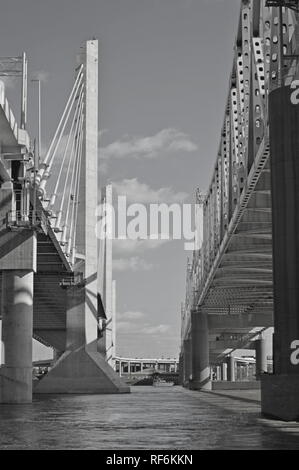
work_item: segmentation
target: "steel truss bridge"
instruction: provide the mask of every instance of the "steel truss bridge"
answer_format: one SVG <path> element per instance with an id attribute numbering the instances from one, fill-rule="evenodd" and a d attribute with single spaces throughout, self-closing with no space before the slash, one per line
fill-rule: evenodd
<path id="1" fill-rule="evenodd" d="M 270 94 L 281 87 L 290 87 L 298 77 L 298 53 L 299 39 L 298 16 L 298 2 L 242 0 L 239 23 L 235 42 L 233 61 L 218 150 L 210 185 L 206 193 L 196 195 L 200 206 L 200 227 L 201 249 L 194 252 L 187 266 L 186 298 L 182 307 L 182 341 L 181 352 L 182 382 L 188 387 L 199 389 L 210 386 L 209 366 L 220 365 L 226 361 L 230 367 L 235 349 L 252 348 L 252 341 L 258 340 L 259 354 L 264 330 L 273 326 L 273 309 L 272 211 L 271 188 L 271 147 L 269 125 L 271 117 L 269 102 Z"/>

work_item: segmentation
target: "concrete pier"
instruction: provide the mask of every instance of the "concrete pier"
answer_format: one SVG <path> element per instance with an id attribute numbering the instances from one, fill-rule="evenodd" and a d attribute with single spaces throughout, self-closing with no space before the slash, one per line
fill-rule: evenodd
<path id="1" fill-rule="evenodd" d="M 66 320 L 66 350 L 73 351 L 80 347 L 87 342 L 85 330 L 84 303 L 84 288 L 75 287 L 71 287 L 67 289 Z"/>
<path id="2" fill-rule="evenodd" d="M 223 381 L 227 381 L 227 363 L 223 362 L 221 365 L 221 380 Z"/>
<path id="3" fill-rule="evenodd" d="M 30 403 L 32 399 L 32 347 L 33 325 L 33 295 L 34 277 L 37 267 L 36 261 L 37 253 L 37 247 L 36 234 L 26 222 L 25 214 L 29 205 L 29 195 L 27 189 L 19 181 L 25 174 L 25 168 L 21 158 L 17 153 L 17 160 L 9 163 L 7 168 L 11 181 L 2 182 L 0 189 L 0 218 L 2 222 L 0 226 L 0 269 L 2 282 L 1 299 L 2 331 L 1 337 L 2 347 L 2 354 L 0 372 L 0 403 Z M 6 142 L 10 145 L 16 145 L 15 151 L 22 152 L 23 146 L 11 136 L 11 129 L 1 133 L 2 144 Z M 14 230 L 9 229 L 8 218 L 9 214 L 14 225 Z M 24 224 L 18 227 L 18 214 L 20 214 Z M 0 120 L 0 127 L 4 125 L 2 114 Z"/>
<path id="4" fill-rule="evenodd" d="M 191 311 L 192 337 L 192 379 L 190 387 L 195 390 L 211 390 L 211 379 L 209 359 L 209 348 L 208 325 L 207 315 L 199 310 Z"/>
<path id="5" fill-rule="evenodd" d="M 262 411 L 264 415 L 279 418 L 285 420 L 299 420 L 299 361 L 295 356 L 299 338 L 299 246 L 298 242 L 299 220 L 298 214 L 299 196 L 299 187 L 298 183 L 299 167 L 298 153 L 299 149 L 299 136 L 298 132 L 299 118 L 299 106 L 292 99 L 294 91 L 291 87 L 282 87 L 271 92 L 269 97 L 270 115 L 271 168 L 272 188 L 274 289 L 274 337 L 273 346 L 274 374 L 261 376 L 262 394 Z"/>
<path id="6" fill-rule="evenodd" d="M 257 380 L 259 380 L 262 374 L 266 372 L 267 372 L 267 355 L 266 340 L 262 337 L 255 341 L 256 365 L 256 376 Z"/>
<path id="7" fill-rule="evenodd" d="M 189 339 L 185 339 L 183 345 L 183 351 L 184 349 L 183 356 L 183 384 L 185 387 L 189 387 L 191 374 L 192 373 L 191 368 L 192 353 L 191 348 L 191 340 Z"/>
<path id="8" fill-rule="evenodd" d="M 229 356 L 227 359 L 227 380 L 231 382 L 235 382 L 236 378 L 235 377 L 235 359 L 233 356 Z"/>
<path id="9" fill-rule="evenodd" d="M 0 368 L 0 403 L 30 403 L 32 399 L 32 343 L 33 321 L 33 271 L 17 270 L 2 271 L 2 291 L 1 295 L 2 307 L 2 324 L 3 360 L 5 365 Z"/>

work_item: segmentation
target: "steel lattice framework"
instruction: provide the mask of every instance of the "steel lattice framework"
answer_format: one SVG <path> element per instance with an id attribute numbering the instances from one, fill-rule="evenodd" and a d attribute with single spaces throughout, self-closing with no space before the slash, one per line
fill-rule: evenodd
<path id="1" fill-rule="evenodd" d="M 219 147 L 212 179 L 206 196 L 203 203 L 203 244 L 200 252 L 193 253 L 193 260 L 188 264 L 186 301 L 183 307 L 182 338 L 188 337 L 190 330 L 190 310 L 199 308 L 211 315 L 236 316 L 247 316 L 261 314 L 261 321 L 257 321 L 256 326 L 262 328 L 268 326 L 263 323 L 266 312 L 270 318 L 273 310 L 271 193 L 270 188 L 268 96 L 271 91 L 280 85 L 290 85 L 298 74 L 298 14 L 296 10 L 299 2 L 266 2 L 258 0 L 243 1 L 241 3 L 240 20 L 235 44 L 233 63 Z M 283 35 L 283 43 L 279 40 Z"/>

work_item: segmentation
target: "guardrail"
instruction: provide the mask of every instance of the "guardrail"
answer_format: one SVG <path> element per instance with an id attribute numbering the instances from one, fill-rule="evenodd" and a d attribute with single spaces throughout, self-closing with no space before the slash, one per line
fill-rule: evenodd
<path id="1" fill-rule="evenodd" d="M 29 210 L 25 210 L 21 211 L 8 211 L 6 219 L 6 226 L 11 230 L 23 230 L 21 229 L 34 230 L 47 234 L 49 226 L 49 222 L 46 216 L 43 211 Z"/>

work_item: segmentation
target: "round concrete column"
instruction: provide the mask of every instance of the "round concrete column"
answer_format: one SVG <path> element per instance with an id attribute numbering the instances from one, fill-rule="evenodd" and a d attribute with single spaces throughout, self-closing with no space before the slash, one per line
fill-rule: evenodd
<path id="1" fill-rule="evenodd" d="M 189 386 L 190 378 L 192 367 L 192 362 L 191 345 L 191 341 L 192 340 L 188 339 L 184 341 L 184 345 L 183 366 L 183 384 L 186 388 L 187 387 Z"/>
<path id="2" fill-rule="evenodd" d="M 256 362 L 256 378 L 259 379 L 262 373 L 267 372 L 267 358 L 266 343 L 265 339 L 261 338 L 255 341 Z"/>
<path id="3" fill-rule="evenodd" d="M 227 381 L 227 363 L 223 362 L 225 363 L 222 363 L 221 368 L 221 380 L 223 381 Z"/>
<path id="4" fill-rule="evenodd" d="M 235 359 L 233 356 L 229 356 L 227 359 L 227 380 L 233 382 L 235 382 Z"/>
<path id="5" fill-rule="evenodd" d="M 2 365 L 4 356 L 3 346 L 2 337 L 2 319 L 0 319 L 0 366 Z M 0 307 L 1 309 L 1 305 Z"/>
<path id="6" fill-rule="evenodd" d="M 2 272 L 2 313 L 3 317 L 2 332 L 3 350 L 4 354 L 3 361 L 4 365 L 1 369 L 0 380 L 1 378 L 0 397 L 0 402 L 5 403 L 30 403 L 32 400 L 32 346 L 33 324 L 33 283 L 34 275 L 32 271 L 12 270 Z"/>
<path id="7" fill-rule="evenodd" d="M 211 389 L 211 379 L 209 359 L 209 336 L 207 315 L 199 311 L 191 311 L 192 353 L 192 388 L 197 390 L 206 389 Z"/>

